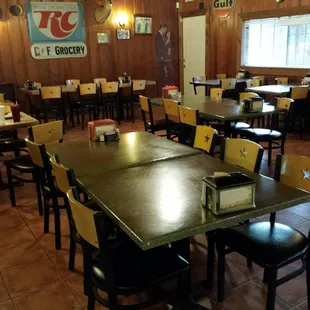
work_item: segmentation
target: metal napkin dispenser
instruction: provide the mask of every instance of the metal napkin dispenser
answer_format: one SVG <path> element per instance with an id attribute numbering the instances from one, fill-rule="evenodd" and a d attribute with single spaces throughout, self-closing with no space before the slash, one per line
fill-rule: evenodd
<path id="1" fill-rule="evenodd" d="M 202 204 L 210 210 L 214 214 L 218 215 L 249 209 L 255 208 L 255 181 L 248 176 L 240 172 L 228 173 L 217 172 L 212 176 L 203 178 L 202 187 L 201 200 Z"/>
<path id="2" fill-rule="evenodd" d="M 256 97 L 254 98 L 244 99 L 244 100 L 240 102 L 240 108 L 241 112 L 250 113 L 257 112 L 261 112 L 263 109 L 264 103 L 264 99 L 260 97 Z"/>

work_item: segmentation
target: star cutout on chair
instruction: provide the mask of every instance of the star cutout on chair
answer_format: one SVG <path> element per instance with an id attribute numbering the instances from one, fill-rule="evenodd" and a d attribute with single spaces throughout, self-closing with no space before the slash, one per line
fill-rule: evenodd
<path id="1" fill-rule="evenodd" d="M 246 158 L 247 153 L 248 154 L 245 149 L 245 148 L 242 150 L 240 150 L 241 156 L 242 157 Z"/>
<path id="2" fill-rule="evenodd" d="M 209 136 L 205 136 L 205 143 L 208 143 L 210 139 Z"/>
<path id="3" fill-rule="evenodd" d="M 49 135 L 52 135 L 54 133 L 54 129 L 52 129 L 49 131 Z"/>
<path id="4" fill-rule="evenodd" d="M 183 113 L 183 117 L 185 118 L 186 117 L 186 113 Z"/>
<path id="5" fill-rule="evenodd" d="M 310 183 L 310 171 L 308 171 L 308 167 L 306 170 L 302 170 L 303 175 L 303 179 L 307 179 Z"/>

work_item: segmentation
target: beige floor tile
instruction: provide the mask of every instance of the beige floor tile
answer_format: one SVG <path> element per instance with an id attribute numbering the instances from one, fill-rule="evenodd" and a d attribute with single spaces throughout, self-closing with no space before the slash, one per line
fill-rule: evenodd
<path id="1" fill-rule="evenodd" d="M 15 230 L 23 228 L 26 225 L 22 218 L 19 214 L 17 210 L 13 208 L 9 208 L 0 212 L 0 233 L 5 232 L 9 230 L 15 229 Z"/>
<path id="2" fill-rule="evenodd" d="M 0 276 L 0 302 L 1 302 L 10 298 L 8 291 L 1 275 Z M 1 310 L 1 306 L 0 308 Z"/>
<path id="3" fill-rule="evenodd" d="M 12 301 L 10 299 L 2 302 L 0 302 L 0 309 L 3 310 L 14 310 L 16 309 Z"/>

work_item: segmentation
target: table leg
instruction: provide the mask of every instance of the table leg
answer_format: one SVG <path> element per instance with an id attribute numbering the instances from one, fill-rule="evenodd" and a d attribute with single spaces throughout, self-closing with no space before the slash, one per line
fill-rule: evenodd
<path id="1" fill-rule="evenodd" d="M 231 133 L 231 122 L 229 121 L 225 121 L 225 127 L 224 134 L 226 138 L 229 138 Z"/>

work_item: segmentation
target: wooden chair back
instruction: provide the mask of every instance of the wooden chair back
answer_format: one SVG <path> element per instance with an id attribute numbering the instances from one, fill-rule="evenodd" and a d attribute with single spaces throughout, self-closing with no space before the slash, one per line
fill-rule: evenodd
<path id="1" fill-rule="evenodd" d="M 192 78 L 192 81 L 195 82 L 199 82 L 206 81 L 207 77 L 206 79 L 206 76 L 196 76 Z"/>
<path id="2" fill-rule="evenodd" d="M 258 97 L 258 94 L 251 92 L 241 92 L 243 93 L 239 93 L 239 101 L 241 101 L 245 99 L 253 98 Z"/>
<path id="3" fill-rule="evenodd" d="M 57 99 L 61 99 L 62 97 L 62 91 L 60 86 L 51 86 L 49 87 L 42 87 L 38 90 L 40 90 L 40 95 L 42 100 Z"/>
<path id="4" fill-rule="evenodd" d="M 282 84 L 284 85 L 288 85 L 289 83 L 289 78 L 287 77 L 279 77 L 275 79 L 275 83 L 278 85 Z"/>
<path id="5" fill-rule="evenodd" d="M 132 87 L 134 92 L 139 91 L 144 91 L 146 87 L 146 80 L 133 80 L 132 83 Z"/>
<path id="6" fill-rule="evenodd" d="M 179 105 L 178 101 L 173 100 L 169 99 L 163 98 L 163 102 L 165 115 L 169 118 L 169 116 L 175 117 L 179 119 Z"/>
<path id="7" fill-rule="evenodd" d="M 279 109 L 281 109 L 289 111 L 291 107 L 292 103 L 293 105 L 294 100 L 290 98 L 280 97 L 278 97 L 276 103 L 276 107 Z"/>
<path id="8" fill-rule="evenodd" d="M 140 95 L 139 98 L 139 100 L 142 111 L 147 112 L 149 113 L 150 111 L 150 98 Z"/>
<path id="9" fill-rule="evenodd" d="M 251 79 L 257 79 L 261 81 L 260 85 L 265 85 L 265 76 L 256 76 Z"/>
<path id="10" fill-rule="evenodd" d="M 50 157 L 50 161 L 57 185 L 60 190 L 65 194 L 67 193 L 71 186 L 70 185 L 69 177 L 70 169 L 66 168 L 58 162 L 57 158 L 55 155 Z"/>
<path id="11" fill-rule="evenodd" d="M 210 98 L 213 99 L 221 99 L 224 91 L 224 89 L 220 88 L 211 88 L 210 91 Z"/>
<path id="12" fill-rule="evenodd" d="M 256 87 L 261 86 L 261 80 L 259 79 L 249 79 L 251 80 L 247 80 L 247 87 Z"/>
<path id="13" fill-rule="evenodd" d="M 56 142 L 62 142 L 63 140 L 63 122 L 64 121 L 60 120 L 59 121 L 55 121 L 38 125 L 33 126 L 29 128 L 29 135 L 30 139 L 36 143 L 41 144 L 46 144 Z"/>
<path id="14" fill-rule="evenodd" d="M 117 94 L 119 89 L 119 83 L 117 82 L 105 82 L 107 83 L 103 83 L 99 84 L 101 85 L 101 93 L 104 94 Z"/>
<path id="15" fill-rule="evenodd" d="M 222 73 L 218 74 L 216 74 L 216 79 L 220 80 L 225 79 L 226 79 L 227 75 Z"/>
<path id="16" fill-rule="evenodd" d="M 43 144 L 33 142 L 28 138 L 26 138 L 25 141 L 30 155 L 33 163 L 38 167 L 42 169 L 44 169 L 45 165 L 45 161 L 43 155 L 44 151 L 45 153 L 45 148 Z"/>
<path id="17" fill-rule="evenodd" d="M 292 187 L 301 189 L 310 192 L 310 169 L 309 171 L 310 163 L 310 157 L 308 157 L 297 155 L 277 155 L 275 170 L 275 174 L 274 178 L 278 181 Z"/>
<path id="18" fill-rule="evenodd" d="M 76 86 L 80 85 L 80 80 L 78 79 L 68 79 L 70 80 L 66 80 L 66 85 L 69 86 L 74 86 L 78 87 Z"/>
<path id="19" fill-rule="evenodd" d="M 5 97 L 4 98 L 5 94 L 6 93 L 0 93 L 0 103 L 4 103 Z"/>
<path id="20" fill-rule="evenodd" d="M 263 147 L 256 143 L 249 140 L 241 139 L 221 139 L 221 148 L 220 159 L 230 164 L 243 167 L 253 172 L 259 173 L 260 168 L 264 150 Z"/>
<path id="21" fill-rule="evenodd" d="M 99 248 L 99 246 L 96 228 L 94 218 L 95 211 L 88 208 L 81 203 L 80 203 L 77 189 L 74 187 L 69 189 L 67 193 L 67 197 L 69 201 L 70 207 L 72 214 L 76 227 L 78 233 L 83 239 L 94 247 Z"/>
<path id="22" fill-rule="evenodd" d="M 236 79 L 223 79 L 222 81 L 221 79 L 220 88 L 221 88 L 225 90 L 231 90 L 235 89 L 236 85 Z"/>
<path id="23" fill-rule="evenodd" d="M 96 78 L 92 80 L 94 81 L 93 82 L 98 85 L 100 84 L 107 83 L 107 78 Z"/>
<path id="24" fill-rule="evenodd" d="M 142 117 L 144 124 L 145 131 L 148 131 L 147 116 L 147 114 L 150 121 L 151 128 L 151 132 L 154 133 L 153 129 L 154 123 L 152 107 L 150 100 L 150 99 L 151 98 L 140 95 L 139 96 L 139 101 L 141 108 Z"/>
<path id="25" fill-rule="evenodd" d="M 184 124 L 192 126 L 196 126 L 198 124 L 199 116 L 199 111 L 198 109 L 194 109 L 182 106 L 178 106 L 179 110 L 179 118 L 181 123 Z"/>
<path id="26" fill-rule="evenodd" d="M 307 86 L 300 86 L 296 87 L 292 87 L 290 88 L 290 92 L 289 96 L 291 99 L 298 100 L 306 99 L 308 95 L 309 89 L 309 87 Z"/>
<path id="27" fill-rule="evenodd" d="M 97 87 L 96 83 L 89 83 L 85 84 L 79 84 L 78 87 L 78 91 L 80 96 L 91 95 L 96 95 L 97 93 Z"/>
<path id="28" fill-rule="evenodd" d="M 194 143 L 194 148 L 200 149 L 205 151 L 206 152 L 211 155 L 213 155 L 216 144 L 218 137 L 217 131 L 213 128 L 209 126 L 196 126 L 195 138 Z"/>

